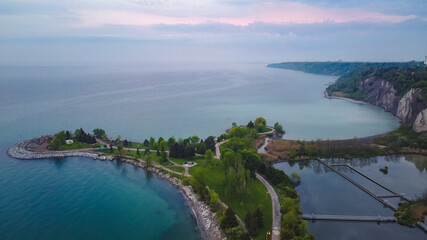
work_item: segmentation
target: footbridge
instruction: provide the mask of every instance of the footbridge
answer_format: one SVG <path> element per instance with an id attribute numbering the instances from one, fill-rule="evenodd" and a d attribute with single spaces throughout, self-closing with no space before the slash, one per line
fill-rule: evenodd
<path id="1" fill-rule="evenodd" d="M 369 222 L 395 222 L 397 218 L 393 217 L 375 216 L 362 216 L 342 215 L 322 215 L 308 214 L 307 214 L 300 215 L 301 218 L 307 220 L 317 220 L 338 221 L 350 221 Z"/>

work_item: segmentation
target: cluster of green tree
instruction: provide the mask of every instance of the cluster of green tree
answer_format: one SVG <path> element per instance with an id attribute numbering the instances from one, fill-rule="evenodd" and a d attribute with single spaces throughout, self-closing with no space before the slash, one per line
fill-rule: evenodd
<path id="1" fill-rule="evenodd" d="M 174 143 L 170 148 L 169 156 L 171 157 L 178 158 L 187 158 L 194 157 L 196 152 L 194 147 L 190 145 L 187 145 L 183 143 Z"/>
<path id="2" fill-rule="evenodd" d="M 412 125 L 402 125 L 397 129 L 382 136 L 374 138 L 374 143 L 381 145 L 387 146 L 387 148 L 393 152 L 399 152 L 402 147 L 409 147 L 419 149 L 427 149 L 427 133 L 418 133 L 413 130 Z"/>
<path id="3" fill-rule="evenodd" d="M 93 134 L 98 138 L 103 139 L 107 139 L 108 137 L 106 133 L 103 129 L 97 128 L 93 130 Z"/>
<path id="4" fill-rule="evenodd" d="M 48 141 L 49 147 L 53 150 L 60 150 L 60 148 L 64 143 L 65 145 L 65 140 L 69 139 L 71 138 L 67 138 L 67 135 L 71 137 L 69 131 L 67 131 L 68 134 L 65 133 L 65 131 L 60 131 L 54 135 L 54 137 L 53 141 Z"/>
<path id="5" fill-rule="evenodd" d="M 427 68 L 424 66 L 401 66 L 395 67 L 371 66 L 369 67 L 365 67 L 359 68 L 344 75 L 337 80 L 335 84 L 331 85 L 327 88 L 328 93 L 337 92 L 345 93 L 347 97 L 353 98 L 359 100 L 366 101 L 367 93 L 360 90 L 359 88 L 361 81 L 371 77 L 380 78 L 390 82 L 401 97 L 412 88 L 421 88 L 425 94 L 427 91 Z M 426 98 L 420 100 L 425 100 Z"/>
<path id="6" fill-rule="evenodd" d="M 96 139 L 95 136 L 87 133 L 81 128 L 75 131 L 74 135 L 78 142 L 89 144 L 93 144 L 96 143 Z"/>
<path id="7" fill-rule="evenodd" d="M 255 236 L 257 236 L 259 233 L 259 229 L 263 227 L 264 225 L 263 219 L 263 215 L 260 209 L 261 208 L 256 208 L 254 212 L 252 214 L 249 210 L 247 213 L 244 221 L 247 229 L 250 235 Z"/>
<path id="8" fill-rule="evenodd" d="M 307 234 L 307 222 L 299 217 L 299 214 L 301 214 L 301 208 L 298 199 L 294 198 L 284 197 L 281 202 L 281 210 L 282 214 L 281 225 L 281 240 L 314 240 L 315 238 L 313 234 Z"/>
<path id="9" fill-rule="evenodd" d="M 84 132 L 85 131 L 81 128 L 75 130 L 74 134 L 71 134 L 70 131 L 61 131 L 55 134 L 54 136 L 55 136 L 53 140 L 48 142 L 50 149 L 55 150 L 61 150 L 63 146 L 67 145 L 66 144 L 65 141 L 67 140 L 71 140 L 85 144 L 89 144 L 92 145 L 96 143 L 96 139 L 95 136 Z M 87 147 L 87 145 L 81 145 L 81 147 Z M 80 146 L 76 146 L 77 148 Z"/>
<path id="10" fill-rule="evenodd" d="M 340 61 L 336 62 L 290 62 L 276 63 L 267 65 L 266 67 L 287 69 L 306 72 L 309 73 L 342 76 L 353 71 L 363 68 L 368 67 L 381 67 L 385 68 L 396 67 L 411 67 L 420 66 L 424 63 L 415 61 L 409 62 L 385 62 L 381 63 L 365 62 L 345 62 Z"/>
<path id="11" fill-rule="evenodd" d="M 155 150 L 159 149 L 161 150 L 167 147 L 170 149 L 173 148 L 176 143 L 180 146 L 173 151 L 177 150 L 179 152 L 183 149 L 191 148 L 195 150 L 195 153 L 201 154 L 205 154 L 206 150 L 211 149 L 211 151 L 215 151 L 215 138 L 212 136 L 210 136 L 205 139 L 201 139 L 197 136 L 192 136 L 185 139 L 181 138 L 177 139 L 174 137 L 170 137 L 166 142 L 161 136 L 157 142 L 152 136 L 149 140 L 145 139 L 143 143 L 144 147 L 150 148 Z M 177 153 L 181 156 L 182 154 Z"/>
<path id="12" fill-rule="evenodd" d="M 245 127 L 235 127 L 229 131 L 229 141 L 221 146 L 221 155 L 224 165 L 225 173 L 227 177 L 225 183 L 227 186 L 227 194 L 233 194 L 237 197 L 242 197 L 245 193 L 245 185 L 249 177 L 256 177 L 255 173 L 257 172 L 265 176 L 268 181 L 274 185 L 280 196 L 290 199 L 295 203 L 294 205 L 299 206 L 299 197 L 294 188 L 293 181 L 282 171 L 273 167 L 269 164 L 262 161 L 259 155 L 255 151 L 253 141 L 256 136 L 249 125 Z M 282 239 L 314 239 L 313 234 L 307 234 L 306 222 L 299 217 L 300 212 L 300 208 L 296 208 L 291 211 L 286 211 L 284 216 L 281 221 L 282 227 L 285 231 L 281 233 Z M 251 236 L 257 236 L 258 230 L 262 225 L 256 223 L 262 223 L 262 215 L 258 215 L 258 219 L 255 212 L 246 216 L 245 221 L 247 229 Z M 299 176 L 292 177 L 299 179 Z"/>
<path id="13" fill-rule="evenodd" d="M 286 131 L 283 130 L 283 126 L 281 125 L 277 122 L 274 124 L 274 129 L 277 133 L 282 134 Z"/>
<path id="14" fill-rule="evenodd" d="M 249 234 L 245 232 L 243 228 L 239 225 L 237 220 L 235 216 L 235 213 L 231 207 L 229 207 L 224 211 L 226 212 L 223 211 L 219 217 L 220 226 L 225 232 L 227 236 L 227 239 L 232 240 L 250 240 L 251 238 Z"/>
<path id="15" fill-rule="evenodd" d="M 245 233 L 244 229 L 239 225 L 235 215 L 235 213 L 231 207 L 225 209 L 220 203 L 220 199 L 218 194 L 213 190 L 208 188 L 206 182 L 206 173 L 202 170 L 197 172 L 188 180 L 184 180 L 184 184 L 190 184 L 198 196 L 200 201 L 204 202 L 210 206 L 211 210 L 217 214 L 219 224 L 226 234 L 228 239 L 237 240 L 249 240 L 250 238 L 249 234 Z"/>
<path id="16" fill-rule="evenodd" d="M 289 159 L 293 160 L 297 159 L 316 158 L 320 157 L 337 158 L 348 158 L 365 157 L 369 157 L 382 155 L 387 153 L 382 149 L 372 145 L 366 142 L 361 141 L 355 138 L 356 139 L 340 140 L 328 140 L 306 141 L 298 141 L 299 148 L 291 148 L 289 151 Z"/>
<path id="17" fill-rule="evenodd" d="M 424 221 L 423 217 L 427 215 L 427 193 L 424 193 L 422 197 L 414 201 L 407 203 L 399 203 L 399 207 L 396 211 L 394 215 L 396 218 L 398 223 L 405 226 L 413 227 L 417 226 L 415 224 L 419 221 Z M 414 208 L 418 206 L 424 206 L 418 210 L 423 209 L 425 210 L 419 214 L 413 214 Z M 420 216 L 418 218 L 414 217 L 416 215 Z"/>

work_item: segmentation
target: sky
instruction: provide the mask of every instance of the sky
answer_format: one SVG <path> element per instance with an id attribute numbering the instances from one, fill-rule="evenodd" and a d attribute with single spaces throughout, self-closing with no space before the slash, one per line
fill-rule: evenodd
<path id="1" fill-rule="evenodd" d="M 265 63 L 289 61 L 406 61 L 413 60 L 422 61 L 427 53 L 427 0 L 337 0 L 284 0 L 83 0 L 0 0 L 0 66 L 89 65 L 134 65 L 150 63 L 204 64 L 223 63 Z"/>

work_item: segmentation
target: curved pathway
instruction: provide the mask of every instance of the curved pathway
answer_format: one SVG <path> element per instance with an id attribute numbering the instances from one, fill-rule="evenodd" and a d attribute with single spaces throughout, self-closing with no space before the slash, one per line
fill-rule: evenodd
<path id="1" fill-rule="evenodd" d="M 256 177 L 262 182 L 267 189 L 271 197 L 272 201 L 273 220 L 272 225 L 272 240 L 279 240 L 280 238 L 280 231 L 281 227 L 280 223 L 281 217 L 280 208 L 280 204 L 278 196 L 275 190 L 270 184 L 270 183 L 257 173 L 256 172 Z"/>
<path id="2" fill-rule="evenodd" d="M 229 141 L 228 139 L 226 140 L 225 140 L 221 142 L 216 143 L 215 146 L 216 154 L 214 158 L 219 159 L 220 159 L 220 149 L 219 147 L 223 144 Z"/>

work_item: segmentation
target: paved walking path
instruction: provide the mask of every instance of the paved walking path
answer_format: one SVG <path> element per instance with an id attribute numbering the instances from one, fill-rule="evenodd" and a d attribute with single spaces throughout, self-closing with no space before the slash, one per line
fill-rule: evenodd
<path id="1" fill-rule="evenodd" d="M 220 159 L 220 146 L 225 143 L 229 141 L 230 140 L 224 140 L 224 141 L 216 143 L 215 147 L 216 153 L 215 157 L 216 159 Z"/>
<path id="2" fill-rule="evenodd" d="M 262 182 L 267 189 L 271 197 L 272 201 L 273 220 L 272 223 L 272 240 L 280 240 L 280 231 L 281 227 L 280 223 L 281 217 L 280 208 L 280 204 L 278 196 L 274 188 L 270 185 L 271 184 L 256 172 L 256 177 Z M 216 143 L 215 147 L 216 149 L 216 153 L 215 158 L 220 160 L 220 146 L 230 140 L 224 140 L 224 141 Z M 191 176 L 188 171 L 189 167 L 182 165 L 176 163 L 169 159 L 167 160 L 175 166 L 184 167 L 185 171 L 185 176 Z M 159 164 L 154 162 L 153 165 L 154 166 L 176 174 L 181 175 L 181 173 L 174 171 Z M 236 217 L 241 225 L 245 226 L 244 222 L 243 222 L 236 213 Z M 270 131 L 265 133 L 261 133 L 260 135 L 266 135 L 274 133 L 274 128 Z M 131 148 L 123 148 L 126 150 L 136 150 Z M 221 201 L 220 201 L 221 205 L 229 207 Z M 103 142 L 98 140 L 102 144 L 108 145 Z M 155 151 L 154 149 L 150 151 Z M 142 159 L 141 161 L 145 162 Z"/>
<path id="3" fill-rule="evenodd" d="M 280 231 L 281 227 L 280 223 L 281 217 L 280 208 L 280 204 L 278 196 L 275 190 L 270 184 L 270 183 L 257 173 L 256 172 L 256 177 L 262 182 L 267 189 L 271 197 L 272 201 L 273 220 L 272 225 L 272 240 L 279 240 L 280 238 Z"/>

